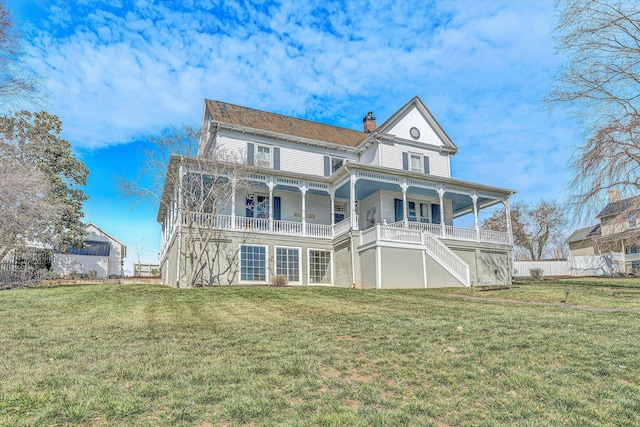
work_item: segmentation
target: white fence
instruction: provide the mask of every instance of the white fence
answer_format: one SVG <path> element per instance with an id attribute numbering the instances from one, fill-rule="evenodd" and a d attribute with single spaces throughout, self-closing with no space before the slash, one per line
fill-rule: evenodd
<path id="1" fill-rule="evenodd" d="M 582 256 L 570 257 L 566 260 L 562 261 L 515 261 L 514 266 L 514 276 L 529 276 L 531 269 L 538 268 L 543 269 L 543 276 L 571 276 L 575 277 L 584 276 L 598 276 L 609 275 L 624 271 L 624 263 L 620 263 L 623 254 L 614 253 L 600 256 Z"/>

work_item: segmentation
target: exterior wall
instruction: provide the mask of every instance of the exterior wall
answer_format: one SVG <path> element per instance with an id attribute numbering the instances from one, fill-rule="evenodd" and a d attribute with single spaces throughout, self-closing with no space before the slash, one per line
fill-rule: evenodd
<path id="1" fill-rule="evenodd" d="M 359 254 L 361 265 L 361 276 L 362 280 L 361 285 L 362 288 L 372 289 L 376 289 L 376 277 L 377 263 L 376 258 L 377 256 L 376 251 L 379 249 L 373 248 L 369 248 Z"/>
<path id="2" fill-rule="evenodd" d="M 614 215 L 606 217 L 600 219 L 602 236 L 605 236 L 613 234 L 620 233 L 624 232 L 630 229 L 628 221 L 619 217 Z"/>
<path id="3" fill-rule="evenodd" d="M 115 274 L 119 275 L 119 263 L 118 266 L 118 273 L 110 273 L 113 269 L 109 266 L 110 261 L 110 257 L 105 257 L 82 255 L 59 254 L 57 253 L 53 256 L 52 268 L 55 273 L 65 276 L 68 276 L 75 273 L 86 274 L 93 269 L 97 274 L 96 278 L 106 278 L 111 274 Z"/>
<path id="4" fill-rule="evenodd" d="M 335 270 L 334 279 L 334 286 L 339 287 L 350 287 L 356 283 L 352 275 L 352 257 L 351 240 L 348 235 L 345 235 L 337 241 L 334 246 L 334 266 Z"/>
<path id="5" fill-rule="evenodd" d="M 122 268 L 123 258 L 121 252 L 121 245 L 102 232 L 101 230 L 94 226 L 91 225 L 87 227 L 88 237 L 87 235 L 87 240 L 92 240 L 110 242 L 110 254 L 108 258 L 106 273 L 106 277 L 113 275 L 121 276 L 123 273 Z"/>
<path id="6" fill-rule="evenodd" d="M 395 212 L 394 199 L 402 199 L 402 191 L 394 192 L 395 191 L 380 190 L 380 208 L 379 223 L 382 223 L 384 219 L 389 223 L 395 222 Z M 434 197 L 408 193 L 407 198 L 408 201 L 415 201 L 421 203 L 439 204 L 439 197 L 435 196 Z M 452 201 L 446 198 L 443 200 L 444 204 L 444 217 L 446 225 L 453 225 L 453 212 Z"/>
<path id="7" fill-rule="evenodd" d="M 404 248 L 376 247 L 381 252 L 380 256 L 381 264 L 381 289 L 416 288 L 424 288 L 423 250 Z"/>
<path id="8" fill-rule="evenodd" d="M 448 155 L 444 155 L 427 148 L 420 148 L 410 145 L 406 145 L 399 143 L 385 142 L 380 145 L 380 154 L 382 158 L 382 166 L 402 170 L 403 168 L 403 152 L 410 152 L 420 154 L 429 157 L 430 175 L 446 177 L 450 177 L 450 173 Z"/>
<path id="9" fill-rule="evenodd" d="M 416 108 L 413 108 L 406 113 L 399 121 L 391 126 L 387 131 L 388 133 L 407 140 L 415 140 L 415 141 L 438 146 L 443 146 L 442 142 L 434 130 Z M 414 127 L 418 128 L 420 132 L 420 137 L 416 140 L 410 135 L 410 129 Z"/>
<path id="10" fill-rule="evenodd" d="M 351 285 L 350 277 L 343 277 L 335 281 L 337 268 L 344 273 L 346 260 L 337 261 L 332 241 L 325 239 L 303 238 L 293 239 L 289 236 L 282 236 L 235 232 L 224 232 L 219 235 L 220 239 L 209 244 L 208 252 L 213 253 L 217 248 L 229 256 L 220 256 L 215 259 L 206 261 L 208 270 L 204 271 L 202 277 L 204 284 L 235 285 L 233 284 L 262 285 L 269 284 L 276 271 L 275 260 L 276 247 L 300 248 L 301 265 L 300 272 L 301 283 L 290 283 L 294 285 L 309 285 L 308 249 L 328 250 L 332 252 L 332 274 L 334 278 L 334 285 L 347 287 Z M 240 266 L 239 249 L 241 244 L 267 246 L 267 278 L 264 282 L 242 281 L 239 270 Z M 181 263 L 179 280 L 180 286 L 177 286 L 178 280 L 176 267 L 170 268 L 165 267 L 166 262 L 162 264 L 163 272 L 163 283 L 176 287 L 185 287 L 187 280 L 187 265 L 184 259 L 185 235 L 182 235 L 182 255 L 177 251 L 178 237 L 170 248 L 166 259 Z M 218 276 L 219 283 L 211 283 L 211 277 Z M 340 249 L 340 254 L 348 253 L 348 246 Z M 348 268 L 351 269 L 349 261 Z"/>
<path id="11" fill-rule="evenodd" d="M 470 271 L 470 279 L 473 286 L 499 285 L 510 284 L 513 271 L 512 249 L 506 246 L 448 240 L 442 240 L 445 244 L 469 265 Z"/>
<path id="12" fill-rule="evenodd" d="M 267 145 L 280 148 L 280 170 L 285 171 L 304 174 L 320 176 L 324 176 L 324 156 L 328 155 L 356 161 L 358 160 L 358 156 L 354 154 L 344 153 L 318 147 L 304 145 L 300 145 L 247 134 L 236 135 L 232 133 L 222 131 L 220 135 L 218 143 L 218 150 L 222 150 L 222 152 L 237 153 L 244 159 L 246 158 L 247 146 L 248 142 Z"/>
<path id="13" fill-rule="evenodd" d="M 378 165 L 380 160 L 379 155 L 379 144 L 376 143 L 364 151 L 360 155 L 360 162 L 362 163 L 374 165 Z"/>
<path id="14" fill-rule="evenodd" d="M 569 247 L 571 256 L 585 256 L 596 255 L 596 251 L 592 241 L 588 240 L 573 242 L 569 243 Z"/>

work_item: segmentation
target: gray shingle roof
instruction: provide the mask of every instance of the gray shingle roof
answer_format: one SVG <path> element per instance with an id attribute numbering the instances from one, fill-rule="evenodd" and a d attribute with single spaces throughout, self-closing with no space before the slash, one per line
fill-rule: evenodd
<path id="1" fill-rule="evenodd" d="M 640 196 L 636 196 L 624 199 L 623 199 L 616 202 L 610 203 L 595 217 L 600 218 L 618 214 L 622 212 L 635 206 L 640 206 Z"/>
<path id="2" fill-rule="evenodd" d="M 598 237 L 601 235 L 601 224 L 596 224 L 596 225 L 584 228 L 579 229 L 575 231 L 567 238 L 566 243 L 571 243 L 584 240 L 589 238 Z"/>

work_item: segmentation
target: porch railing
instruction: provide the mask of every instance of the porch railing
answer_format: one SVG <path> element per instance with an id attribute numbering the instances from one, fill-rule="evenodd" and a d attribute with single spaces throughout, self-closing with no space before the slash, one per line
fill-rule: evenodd
<path id="1" fill-rule="evenodd" d="M 224 215 L 219 214 L 215 215 L 204 213 L 183 213 L 182 218 L 182 224 L 186 226 L 192 224 L 219 229 L 237 230 L 331 239 L 347 232 L 351 229 L 351 219 L 348 217 L 333 226 L 329 225 L 306 223 L 304 228 L 302 222 L 275 220 L 271 221 L 265 218 L 259 218 Z M 417 243 L 422 232 L 426 232 L 433 236 L 446 239 L 510 245 L 511 241 L 507 233 L 488 230 L 482 230 L 446 225 L 408 221 L 406 227 L 404 221 L 399 221 L 386 225 L 380 225 L 383 235 L 377 237 L 388 238 L 394 240 Z M 363 231 L 363 236 L 368 231 Z"/>
<path id="2" fill-rule="evenodd" d="M 504 244 L 508 245 L 511 244 L 508 233 L 481 229 L 477 231 L 473 228 L 469 228 L 444 225 L 444 234 L 442 224 L 425 223 L 413 221 L 407 221 L 407 229 L 414 230 L 425 231 L 437 237 L 448 239 L 470 241 L 475 241 L 485 243 Z M 398 221 L 388 225 L 389 227 L 400 228 L 404 228 L 404 221 Z"/>

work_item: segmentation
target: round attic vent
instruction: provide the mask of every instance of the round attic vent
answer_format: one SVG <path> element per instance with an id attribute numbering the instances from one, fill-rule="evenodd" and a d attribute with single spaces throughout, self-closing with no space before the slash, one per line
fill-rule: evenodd
<path id="1" fill-rule="evenodd" d="M 418 139 L 420 136 L 420 132 L 416 127 L 412 127 L 410 130 L 410 134 L 413 139 Z"/>

